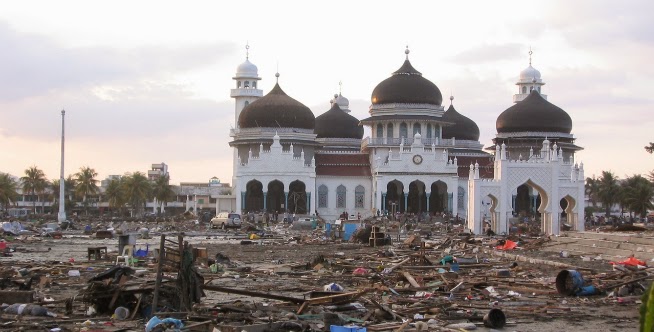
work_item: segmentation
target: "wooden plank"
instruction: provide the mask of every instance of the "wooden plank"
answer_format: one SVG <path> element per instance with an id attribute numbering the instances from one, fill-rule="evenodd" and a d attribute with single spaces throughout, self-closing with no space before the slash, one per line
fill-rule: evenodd
<path id="1" fill-rule="evenodd" d="M 412 286 L 417 288 L 422 287 L 413 277 L 410 273 L 405 271 L 405 272 L 402 273 L 405 278 Z"/>
<path id="2" fill-rule="evenodd" d="M 305 299 L 286 296 L 266 293 L 246 290 L 242 289 L 229 288 L 215 285 L 202 285 L 203 290 L 216 291 L 226 293 L 243 295 L 257 297 L 272 299 L 276 300 L 285 301 L 298 304 L 302 304 L 306 301 Z"/>

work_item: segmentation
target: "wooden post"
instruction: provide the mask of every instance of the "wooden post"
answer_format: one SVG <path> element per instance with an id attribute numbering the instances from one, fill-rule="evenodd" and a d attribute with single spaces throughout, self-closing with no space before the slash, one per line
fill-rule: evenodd
<path id="1" fill-rule="evenodd" d="M 151 313 L 151 317 L 156 314 L 159 297 L 159 290 L 161 285 L 163 265 L 165 256 L 165 234 L 161 234 L 160 244 L 159 255 L 157 267 L 155 283 L 155 287 L 153 297 Z"/>

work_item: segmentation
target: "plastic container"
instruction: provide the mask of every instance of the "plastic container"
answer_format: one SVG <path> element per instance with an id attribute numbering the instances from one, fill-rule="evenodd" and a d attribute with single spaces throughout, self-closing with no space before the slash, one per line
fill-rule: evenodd
<path id="1" fill-rule="evenodd" d="M 496 308 L 492 308 L 483 318 L 484 326 L 491 328 L 500 329 L 504 327 L 506 323 L 506 317 L 502 310 Z"/>
<path id="2" fill-rule="evenodd" d="M 556 288 L 559 294 L 568 296 L 572 296 L 577 294 L 584 286 L 584 281 L 582 275 L 578 271 L 574 270 L 563 270 L 559 272 L 556 278 Z"/>
<path id="3" fill-rule="evenodd" d="M 121 306 L 116 308 L 114 313 L 117 320 L 124 320 L 128 318 L 130 313 L 129 309 L 126 308 Z"/>

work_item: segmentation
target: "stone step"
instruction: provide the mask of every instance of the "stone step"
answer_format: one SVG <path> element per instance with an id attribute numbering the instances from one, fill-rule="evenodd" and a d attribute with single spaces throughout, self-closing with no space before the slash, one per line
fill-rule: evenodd
<path id="1" fill-rule="evenodd" d="M 621 242 L 625 242 L 641 244 L 647 244 L 654 245 L 654 237 L 644 236 L 640 234 L 632 233 L 623 234 L 621 233 L 610 233 L 588 232 L 564 232 L 562 236 L 557 238 L 564 238 L 568 237 L 577 238 L 581 238 L 599 240 L 603 240 Z"/>
<path id="2" fill-rule="evenodd" d="M 578 238 L 572 237 L 560 237 L 558 238 L 553 238 L 554 242 L 560 243 L 562 245 L 569 243 L 573 243 L 595 247 L 610 249 L 620 249 L 631 250 L 637 252 L 654 252 L 654 243 L 650 244 L 645 244 L 626 242 L 622 242 L 599 239 Z"/>

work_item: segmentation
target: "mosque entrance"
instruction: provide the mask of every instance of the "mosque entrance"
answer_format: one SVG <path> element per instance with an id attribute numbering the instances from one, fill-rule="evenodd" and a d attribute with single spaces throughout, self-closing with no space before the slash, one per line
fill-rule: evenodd
<path id="1" fill-rule="evenodd" d="M 288 211 L 292 213 L 301 214 L 307 214 L 307 204 L 306 185 L 301 181 L 297 180 L 290 183 L 289 188 L 288 205 L 289 207 Z"/>
<path id="2" fill-rule="evenodd" d="M 390 214 L 394 214 L 397 212 L 405 212 L 404 201 L 404 191 L 403 184 L 397 180 L 393 180 L 387 184 L 387 189 L 385 206 L 389 213 Z"/>
<path id="3" fill-rule="evenodd" d="M 412 213 L 418 213 L 427 211 L 427 198 L 425 190 L 425 184 L 422 182 L 417 180 L 409 183 L 408 204 L 407 212 Z"/>
<path id="4" fill-rule="evenodd" d="M 573 211 L 576 206 L 576 200 L 569 195 L 566 195 L 560 202 L 560 206 L 562 210 L 560 221 L 561 221 L 561 230 L 567 231 L 568 230 L 578 230 L 578 214 Z"/>
<path id="5" fill-rule="evenodd" d="M 431 184 L 431 192 L 429 200 L 429 212 L 439 214 L 444 212 L 448 212 L 448 206 L 449 196 L 447 190 L 447 184 L 444 182 L 439 180 Z"/>
<path id="6" fill-rule="evenodd" d="M 278 180 L 270 181 L 268 185 L 267 197 L 267 201 L 266 210 L 272 213 L 277 212 L 279 213 L 283 211 L 285 199 L 284 192 L 284 184 Z"/>
<path id="7" fill-rule="evenodd" d="M 244 210 L 249 212 L 250 211 L 259 211 L 263 210 L 263 188 L 262 183 L 256 180 L 252 180 L 247 183 L 246 188 L 246 193 Z"/>
<path id="8" fill-rule="evenodd" d="M 517 193 L 514 197 L 514 206 L 513 211 L 517 214 L 516 217 L 523 218 L 525 217 L 530 218 L 536 218 L 540 217 L 540 212 L 539 214 L 538 208 L 541 204 L 541 198 L 539 194 L 535 189 L 531 187 L 526 184 L 521 184 L 517 189 Z"/>

